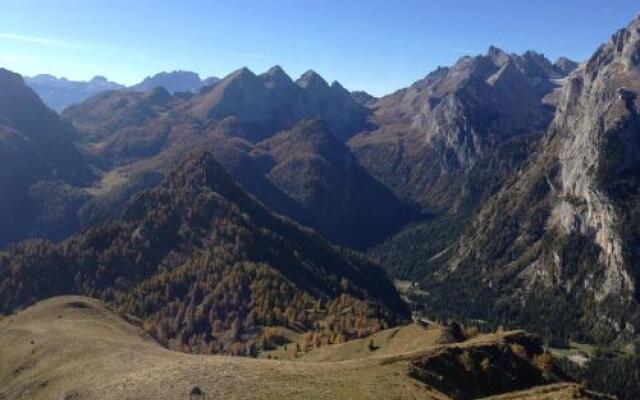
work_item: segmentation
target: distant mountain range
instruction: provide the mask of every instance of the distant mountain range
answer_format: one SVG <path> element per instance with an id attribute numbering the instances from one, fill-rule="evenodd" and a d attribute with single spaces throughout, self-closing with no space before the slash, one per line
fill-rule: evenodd
<path id="1" fill-rule="evenodd" d="M 25 78 L 25 82 L 40 96 L 44 103 L 55 111 L 60 112 L 72 105 L 78 104 L 99 93 L 111 90 L 126 89 L 124 85 L 109 81 L 105 77 L 97 76 L 89 81 L 71 81 L 65 78 L 58 78 L 52 75 L 42 75 Z M 157 87 L 162 87 L 171 93 L 182 92 L 196 93 L 203 87 L 215 84 L 219 79 L 215 77 L 211 77 L 201 80 L 198 74 L 188 71 L 174 71 L 172 72 L 162 72 L 146 78 L 141 82 L 128 88 L 130 90 L 143 92 L 152 90 Z"/>
<path id="2" fill-rule="evenodd" d="M 25 78 L 26 84 L 34 90 L 40 97 L 44 103 L 52 109 L 58 112 L 62 111 L 70 105 L 79 103 L 94 95 L 104 91 L 121 89 L 125 86 L 110 81 L 103 77 L 97 76 L 89 81 L 72 81 L 65 78 L 58 78 L 52 75 L 43 75 Z"/>
<path id="3" fill-rule="evenodd" d="M 196 73 L 188 71 L 174 71 L 172 72 L 162 72 L 146 78 L 141 82 L 130 87 L 131 90 L 138 91 L 149 91 L 157 87 L 162 87 L 171 93 L 182 92 L 198 92 L 202 87 L 212 85 L 218 82 L 219 78 L 215 77 L 211 77 L 201 80 L 200 76 Z"/>

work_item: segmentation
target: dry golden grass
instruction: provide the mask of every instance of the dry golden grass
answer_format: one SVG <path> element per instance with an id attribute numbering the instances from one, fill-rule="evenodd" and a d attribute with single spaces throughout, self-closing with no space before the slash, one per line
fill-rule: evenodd
<path id="1" fill-rule="evenodd" d="M 448 398 L 406 377 L 406 362 L 389 363 L 352 361 L 331 363 L 298 362 L 184 354 L 168 350 L 159 345 L 142 331 L 111 311 L 101 302 L 87 298 L 66 296 L 45 300 L 19 314 L 0 320 L 0 400 L 25 399 L 102 399 L 188 399 L 193 387 L 200 387 L 205 396 L 192 396 L 199 399 L 377 399 L 383 394 L 386 399 L 445 399 Z"/>
<path id="2" fill-rule="evenodd" d="M 17 314 L 0 320 L 0 400 L 26 400 L 151 399 L 155 400 L 192 399 L 401 399 L 448 400 L 447 396 L 408 377 L 407 370 L 413 354 L 436 352 L 444 346 L 436 344 L 440 336 L 440 328 L 426 329 L 416 324 L 380 332 L 371 337 L 378 350 L 370 351 L 368 338 L 317 349 L 294 360 L 273 360 L 185 354 L 165 349 L 142 331 L 133 321 L 117 314 L 102 302 L 84 297 L 66 296 L 43 301 Z M 570 399 L 575 397 L 537 397 L 529 392 L 523 392 L 522 397 L 502 397 L 506 399 Z M 500 335 L 464 342 L 463 346 L 502 340 Z M 549 393 L 563 393 L 569 389 L 560 387 Z M 190 395 L 197 387 L 204 395 Z"/>
<path id="3" fill-rule="evenodd" d="M 321 347 L 301 356 L 299 359 L 305 361 L 341 361 L 368 358 L 375 358 L 395 356 L 415 353 L 436 346 L 441 335 L 440 327 L 425 328 L 417 324 L 412 324 L 406 326 L 385 330 L 363 339 L 352 340 L 345 343 L 326 346 Z M 369 344 L 373 340 L 374 350 L 369 350 Z"/>

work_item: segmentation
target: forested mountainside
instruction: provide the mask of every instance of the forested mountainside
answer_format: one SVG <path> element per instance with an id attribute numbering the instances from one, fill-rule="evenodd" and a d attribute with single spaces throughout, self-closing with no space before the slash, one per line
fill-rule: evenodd
<path id="1" fill-rule="evenodd" d="M 340 243 L 359 248 L 365 248 L 380 242 L 407 224 L 420 218 L 418 211 L 400 201 L 390 190 L 373 178 L 362 168 L 346 146 L 332 134 L 327 123 L 321 120 L 304 120 L 296 125 L 289 131 L 284 131 L 258 144 L 251 154 L 257 163 L 265 169 L 267 179 L 296 203 L 303 213 L 298 220 Z M 290 215 L 288 209 L 282 209 L 283 214 Z M 278 204 L 274 202 L 271 208 L 278 209 Z"/>
<path id="2" fill-rule="evenodd" d="M 137 194 L 117 221 L 89 229 L 58 244 L 40 240 L 23 242 L 0 254 L 0 305 L 4 313 L 27 306 L 37 300 L 61 294 L 82 294 L 103 299 L 117 307 L 142 319 L 147 330 L 173 348 L 195 352 L 247 355 L 254 352 L 265 327 L 280 326 L 304 330 L 320 329 L 329 341 L 340 341 L 364 335 L 396 324 L 408 318 L 407 309 L 381 267 L 356 253 L 331 245 L 315 233 L 269 211 L 246 194 L 208 152 L 198 152 L 187 157 L 157 188 Z"/>

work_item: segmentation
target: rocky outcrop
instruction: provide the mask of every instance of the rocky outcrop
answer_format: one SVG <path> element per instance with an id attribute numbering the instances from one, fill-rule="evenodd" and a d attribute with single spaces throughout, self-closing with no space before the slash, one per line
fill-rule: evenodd
<path id="1" fill-rule="evenodd" d="M 435 388 L 455 400 L 468 400 L 527 389 L 561 381 L 563 374 L 552 365 L 549 354 L 545 354 L 541 341 L 537 338 L 523 332 L 517 331 L 507 333 L 493 341 L 446 346 L 433 354 L 429 354 L 412 360 L 409 374 L 415 379 Z"/>

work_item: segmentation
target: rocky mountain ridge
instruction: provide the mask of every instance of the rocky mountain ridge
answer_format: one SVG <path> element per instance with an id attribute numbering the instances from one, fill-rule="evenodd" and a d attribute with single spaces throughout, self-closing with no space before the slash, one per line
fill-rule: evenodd
<path id="1" fill-rule="evenodd" d="M 451 205 L 451 196 L 456 196 L 458 190 L 454 182 L 478 161 L 485 159 L 502 143 L 516 136 L 544 131 L 553 117 L 553 105 L 545 103 L 544 98 L 558 86 L 556 80 L 563 78 L 565 74 L 540 54 L 530 51 L 521 55 L 509 54 L 492 46 L 484 56 L 462 58 L 451 68 L 439 68 L 411 86 L 379 99 L 373 104 L 375 125 L 380 128 L 351 139 L 350 146 L 360 161 L 373 175 L 392 188 L 404 198 L 425 208 L 440 208 L 446 204 Z M 452 193 L 443 193 L 440 187 L 453 188 Z"/>
<path id="2" fill-rule="evenodd" d="M 484 204 L 465 233 L 432 266 L 434 272 L 424 282 L 431 282 L 437 298 L 448 304 L 447 293 L 485 299 L 467 306 L 467 315 L 476 315 L 486 306 L 493 316 L 526 324 L 551 336 L 576 338 L 581 336 L 607 344 L 616 339 L 633 337 L 640 327 L 637 302 L 638 196 L 638 133 L 640 128 L 636 98 L 640 90 L 640 19 L 636 19 L 629 26 L 615 34 L 609 42 L 599 48 L 585 65 L 568 76 L 554 118 L 538 149 L 524 167 Z M 557 322 L 559 312 L 564 320 Z"/>

